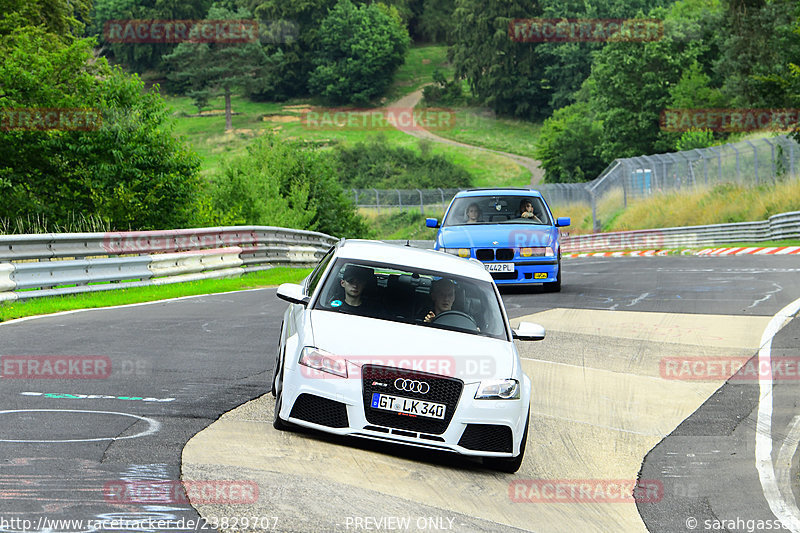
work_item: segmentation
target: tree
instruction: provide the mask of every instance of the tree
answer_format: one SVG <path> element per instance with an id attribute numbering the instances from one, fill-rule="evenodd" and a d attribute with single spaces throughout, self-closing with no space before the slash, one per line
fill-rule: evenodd
<path id="1" fill-rule="evenodd" d="M 542 16 L 539 1 L 504 0 L 456 0 L 456 8 L 454 16 L 453 45 L 449 53 L 457 79 L 466 79 L 474 96 L 498 114 L 535 120 L 545 118 L 548 114 L 549 89 L 544 81 L 544 65 L 539 48 L 528 43 L 516 42 L 509 35 L 509 24 L 513 19 Z"/>
<path id="2" fill-rule="evenodd" d="M 351 202 L 346 198 L 339 184 L 332 157 L 322 151 L 302 148 L 299 143 L 288 141 L 271 133 L 257 139 L 249 146 L 247 155 L 238 157 L 229 163 L 222 172 L 213 179 L 208 191 L 207 202 L 213 215 L 211 222 L 217 224 L 247 224 L 270 225 L 320 231 L 338 237 L 364 237 L 369 235 L 369 230 Z"/>
<path id="3" fill-rule="evenodd" d="M 28 26 L 12 31 L 0 45 L 0 112 L 7 118 L 20 109 L 35 111 L 43 108 L 76 109 L 87 116 L 99 111 L 102 121 L 85 130 L 61 126 L 47 131 L 15 126 L 0 129 L 0 218 L 41 216 L 53 224 L 63 223 L 76 213 L 99 216 L 116 228 L 150 229 L 180 227 L 189 221 L 197 185 L 199 159 L 172 136 L 165 103 L 157 94 L 144 91 L 142 82 L 92 55 L 92 40 L 75 40 L 68 44 L 43 29 Z"/>
<path id="4" fill-rule="evenodd" d="M 3 16 L 0 20 L 0 36 L 8 35 L 15 29 L 27 26 L 40 28 L 67 41 L 82 34 L 90 7 L 90 0 L 0 0 L 0 12 Z"/>
<path id="5" fill-rule="evenodd" d="M 784 82 L 790 72 L 789 61 L 800 62 L 800 40 L 795 32 L 800 8 L 795 0 L 724 0 L 726 11 L 722 26 L 726 37 L 714 68 L 724 76 L 723 91 L 735 106 L 756 107 L 786 107 L 791 96 L 789 87 Z"/>
<path id="6" fill-rule="evenodd" d="M 395 71 L 403 62 L 410 40 L 407 32 L 396 11 L 381 4 L 373 4 L 356 7 L 348 0 L 339 0 L 320 26 L 318 49 L 313 58 L 314 69 L 309 76 L 309 89 L 312 94 L 321 96 L 336 104 L 349 103 L 365 104 L 375 97 L 384 93 L 390 84 Z"/>
<path id="7" fill-rule="evenodd" d="M 267 59 L 259 43 L 255 42 L 226 44 L 222 43 L 201 43 L 183 42 L 171 53 L 163 58 L 172 68 L 169 78 L 188 85 L 188 94 L 195 102 L 199 109 L 204 107 L 210 97 L 221 92 L 225 100 L 225 131 L 232 130 L 232 120 L 231 97 L 234 90 L 246 91 L 257 83 L 267 65 Z M 233 20 L 249 18 L 249 12 L 242 10 L 235 13 L 221 7 L 212 7 L 206 17 L 211 20 Z"/>
<path id="8" fill-rule="evenodd" d="M 214 0 L 196 0 L 189 2 L 182 0 L 160 0 L 156 2 L 142 2 L 138 0 L 94 0 L 90 17 L 91 23 L 87 30 L 87 35 L 96 37 L 103 50 L 112 60 L 138 72 L 153 70 L 165 75 L 162 57 L 172 52 L 177 47 L 176 43 L 145 43 L 127 42 L 123 43 L 113 42 L 106 33 L 106 23 L 113 20 L 196 20 L 204 18 Z"/>
<path id="9" fill-rule="evenodd" d="M 290 98 L 308 95 L 308 76 L 313 68 L 312 57 L 316 49 L 321 22 L 335 4 L 335 0 L 307 0 L 297 1 L 275 0 L 247 0 L 245 5 L 263 25 L 290 24 L 293 31 L 275 36 L 265 33 L 261 40 L 265 55 L 269 57 L 270 67 L 264 74 L 259 87 L 253 89 L 250 94 L 256 99 L 282 101 Z"/>
<path id="10" fill-rule="evenodd" d="M 562 183 L 579 182 L 596 178 L 602 171 L 606 164 L 599 154 L 603 133 L 601 123 L 596 119 L 589 103 L 584 101 L 575 103 L 558 110 L 549 118 L 544 121 L 535 150 L 535 154 L 545 172 L 545 181 L 549 183 Z"/>

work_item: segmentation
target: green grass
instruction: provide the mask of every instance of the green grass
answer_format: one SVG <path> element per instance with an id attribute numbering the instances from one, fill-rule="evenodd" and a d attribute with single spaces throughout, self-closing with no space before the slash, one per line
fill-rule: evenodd
<path id="1" fill-rule="evenodd" d="M 301 110 L 293 106 L 311 105 L 300 102 L 291 102 L 284 104 L 251 102 L 244 98 L 236 97 L 232 98 L 232 110 L 239 114 L 233 116 L 233 132 L 224 133 L 224 115 L 195 117 L 186 114 L 197 114 L 188 97 L 167 96 L 167 101 L 175 116 L 175 133 L 188 141 L 202 158 L 201 174 L 208 177 L 218 172 L 227 158 L 246 152 L 246 147 L 255 136 L 272 131 L 287 137 L 321 145 L 340 143 L 352 144 L 366 141 L 378 135 L 384 136 L 391 145 L 408 147 L 419 152 L 419 140 L 394 129 L 366 129 L 326 127 L 313 127 L 301 120 Z M 530 183 L 530 171 L 505 157 L 479 150 L 432 143 L 430 152 L 443 155 L 464 168 L 473 175 L 473 186 L 523 186 Z M 223 98 L 211 99 L 210 110 L 224 110 Z M 321 113 L 327 108 L 314 108 Z"/>
<path id="2" fill-rule="evenodd" d="M 386 101 L 392 101 L 418 90 L 424 85 L 432 82 L 434 70 L 438 70 L 447 77 L 452 77 L 454 68 L 447 61 L 447 46 L 430 45 L 428 46 L 416 46 L 409 49 L 406 56 L 405 63 L 400 67 L 395 75 L 393 84 L 386 97 Z"/>
<path id="3" fill-rule="evenodd" d="M 541 124 L 527 121 L 496 117 L 489 109 L 463 108 L 456 111 L 455 126 L 451 128 L 436 130 L 435 133 L 439 136 L 468 144 L 534 158 L 534 150 L 541 128 Z"/>
<path id="4" fill-rule="evenodd" d="M 744 187 L 733 184 L 722 184 L 710 189 L 703 189 L 690 193 L 672 193 L 656 195 L 649 198 L 628 203 L 627 208 L 603 227 L 605 231 L 614 231 L 756 221 L 766 220 L 771 215 L 800 210 L 800 181 L 794 181 L 756 187 Z"/>
<path id="5" fill-rule="evenodd" d="M 298 282 L 308 275 L 312 269 L 301 268 L 277 267 L 272 269 L 246 274 L 237 278 L 207 280 L 192 282 L 114 290 L 104 292 L 41 298 L 20 301 L 0 303 L 0 322 L 28 316 L 47 314 L 70 310 L 107 307 L 128 304 L 153 301 L 186 296 L 225 292 L 272 286 L 287 282 Z"/>

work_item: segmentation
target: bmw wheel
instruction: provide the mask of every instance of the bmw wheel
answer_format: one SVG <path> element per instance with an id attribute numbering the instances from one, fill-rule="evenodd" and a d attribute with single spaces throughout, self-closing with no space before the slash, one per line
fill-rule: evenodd
<path id="1" fill-rule="evenodd" d="M 545 283 L 543 288 L 545 292 L 561 292 L 562 277 L 561 260 L 559 256 L 557 267 L 557 274 L 555 282 Z"/>

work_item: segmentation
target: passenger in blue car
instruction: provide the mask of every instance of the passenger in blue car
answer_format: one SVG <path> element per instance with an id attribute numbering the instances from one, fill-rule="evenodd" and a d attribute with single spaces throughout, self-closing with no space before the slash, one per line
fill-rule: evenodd
<path id="1" fill-rule="evenodd" d="M 466 223 L 477 223 L 481 222 L 482 213 L 480 208 L 477 203 L 470 203 L 465 212 L 466 218 Z"/>
<path id="2" fill-rule="evenodd" d="M 519 218 L 529 219 L 531 221 L 538 223 L 542 223 L 542 220 L 534 214 L 534 209 L 532 204 L 529 199 L 523 199 L 520 201 L 519 212 Z"/>

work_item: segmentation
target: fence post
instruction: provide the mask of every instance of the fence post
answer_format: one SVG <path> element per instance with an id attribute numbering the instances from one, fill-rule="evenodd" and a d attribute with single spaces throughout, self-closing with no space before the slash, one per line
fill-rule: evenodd
<path id="1" fill-rule="evenodd" d="M 759 185 L 760 180 L 758 170 L 758 158 L 757 149 L 750 140 L 745 140 L 745 144 L 746 143 L 751 146 L 753 150 L 754 158 L 754 171 L 755 175 L 756 185 Z"/>
<path id="2" fill-rule="evenodd" d="M 772 174 L 772 178 L 773 184 L 777 182 L 777 170 L 775 150 L 775 145 L 767 138 L 761 139 L 769 144 L 771 151 Z"/>
<path id="3" fill-rule="evenodd" d="M 376 203 L 376 207 L 378 214 L 380 211 L 380 203 L 378 190 L 374 188 L 371 189 L 375 192 Z"/>
<path id="4" fill-rule="evenodd" d="M 424 217 L 425 214 L 424 209 L 423 195 L 422 191 L 419 188 L 415 189 L 419 193 L 420 203 L 420 209 L 421 213 Z"/>

